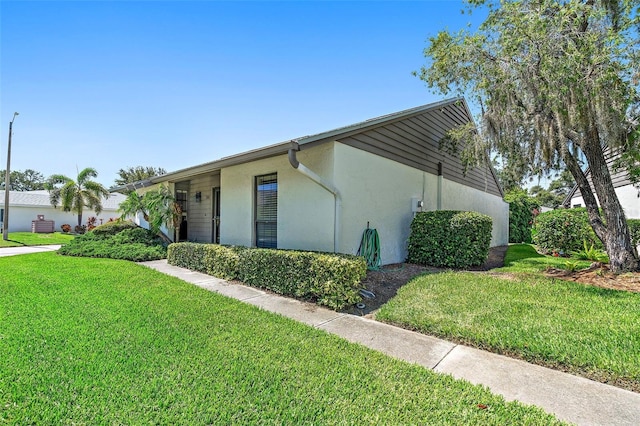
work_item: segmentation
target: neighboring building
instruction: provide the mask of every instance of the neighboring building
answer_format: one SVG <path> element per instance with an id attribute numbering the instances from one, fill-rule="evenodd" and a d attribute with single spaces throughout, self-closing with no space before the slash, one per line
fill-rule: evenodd
<path id="1" fill-rule="evenodd" d="M 37 220 L 39 216 L 44 216 L 44 220 L 52 220 L 55 222 L 54 231 L 61 231 L 60 225 L 69 224 L 74 228 L 77 224 L 77 214 L 72 212 L 64 212 L 60 206 L 54 208 L 50 203 L 49 193 L 45 190 L 37 191 L 10 191 L 9 198 L 10 211 L 9 212 L 9 232 L 30 232 L 32 229 L 32 221 Z M 98 224 L 108 221 L 111 218 L 115 219 L 121 216 L 117 211 L 120 202 L 124 200 L 125 196 L 121 194 L 111 194 L 109 198 L 102 201 L 103 210 L 99 216 L 94 211 L 88 209 L 83 211 L 83 224 L 86 224 L 87 218 L 93 216 L 98 218 Z M 4 190 L 0 190 L 0 222 L 4 221 Z"/>
<path id="2" fill-rule="evenodd" d="M 627 219 L 640 219 L 640 189 L 632 185 L 628 174 L 625 170 L 613 171 L 612 166 L 616 158 L 615 154 L 610 153 L 606 155 L 607 161 L 607 165 L 610 171 L 615 191 L 622 206 Z M 569 192 L 562 205 L 567 208 L 578 207 L 585 207 L 584 199 L 582 197 L 579 189 L 577 185 Z M 588 168 L 585 173 L 590 184 L 593 190 L 593 184 L 591 178 L 590 170 Z"/>
<path id="3" fill-rule="evenodd" d="M 492 246 L 508 244 L 508 207 L 492 167 L 474 168 L 464 175 L 461 160 L 438 149 L 440 140 L 448 129 L 472 121 L 465 99 L 459 98 L 410 109 L 315 135 L 300 138 L 169 173 L 127 186 L 141 193 L 167 184 L 182 205 L 184 218 L 180 239 L 202 242 L 347 253 L 356 253 L 364 230 L 369 226 L 379 231 L 383 264 L 402 262 L 406 257 L 410 224 L 415 212 L 433 210 L 470 210 L 490 215 L 493 220 Z"/>

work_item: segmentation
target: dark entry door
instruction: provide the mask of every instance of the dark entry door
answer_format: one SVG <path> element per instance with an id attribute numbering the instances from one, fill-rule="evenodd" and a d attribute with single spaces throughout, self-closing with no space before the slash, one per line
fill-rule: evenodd
<path id="1" fill-rule="evenodd" d="M 213 188 L 212 197 L 213 202 L 212 205 L 212 243 L 219 244 L 220 242 L 220 187 L 215 187 L 217 188 Z"/>

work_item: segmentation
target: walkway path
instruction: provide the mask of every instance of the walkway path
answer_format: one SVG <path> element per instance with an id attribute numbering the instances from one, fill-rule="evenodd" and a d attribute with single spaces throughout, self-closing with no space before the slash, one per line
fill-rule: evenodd
<path id="1" fill-rule="evenodd" d="M 62 245 L 42 245 L 40 246 L 28 246 L 8 247 L 4 247 L 0 248 L 0 257 L 17 255 L 22 254 L 26 254 L 47 251 L 55 251 L 59 249 Z"/>
<path id="2" fill-rule="evenodd" d="M 208 275 L 169 265 L 164 260 L 141 263 L 151 268 L 199 286 L 282 315 L 334 334 L 397 358 L 488 387 L 495 393 L 503 395 L 507 400 L 518 400 L 524 403 L 536 405 L 563 420 L 581 425 L 640 425 L 640 394 L 510 358 L 409 331 L 361 317 L 339 313 L 310 304 L 264 292 L 258 289 L 231 283 Z"/>

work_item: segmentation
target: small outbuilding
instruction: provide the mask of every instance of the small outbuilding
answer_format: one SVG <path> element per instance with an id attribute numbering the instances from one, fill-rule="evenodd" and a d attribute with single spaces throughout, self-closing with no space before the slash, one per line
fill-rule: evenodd
<path id="1" fill-rule="evenodd" d="M 53 227 L 54 231 L 61 231 L 60 226 L 64 224 L 70 224 L 72 230 L 77 224 L 77 214 L 73 212 L 66 212 L 59 206 L 55 209 L 50 203 L 49 191 L 43 190 L 35 191 L 9 191 L 9 225 L 8 232 L 48 232 Z M 98 218 L 97 225 L 112 218 L 116 219 L 121 216 L 118 212 L 119 204 L 125 199 L 125 195 L 114 193 L 102 201 L 103 210 L 99 216 L 93 211 L 87 209 L 83 211 L 83 219 L 86 223 L 87 218 L 93 216 Z M 0 223 L 4 222 L 4 190 L 0 190 Z"/>

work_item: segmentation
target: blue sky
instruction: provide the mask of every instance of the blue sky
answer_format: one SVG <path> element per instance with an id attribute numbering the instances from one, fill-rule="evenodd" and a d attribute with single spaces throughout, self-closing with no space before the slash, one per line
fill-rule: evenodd
<path id="1" fill-rule="evenodd" d="M 442 29 L 456 30 L 482 18 L 481 14 L 462 15 L 463 1 L 345 2 L 93 1 L 0 1 L 0 170 L 6 167 L 8 124 L 16 110 L 20 113 L 13 125 L 11 170 L 35 169 L 47 176 L 58 172 L 75 178 L 76 168 L 95 167 L 103 184 L 111 186 L 120 168 L 138 165 L 160 167 L 172 171 L 253 149 L 443 99 L 410 73 L 425 64 L 422 52 L 428 38 Z"/>

